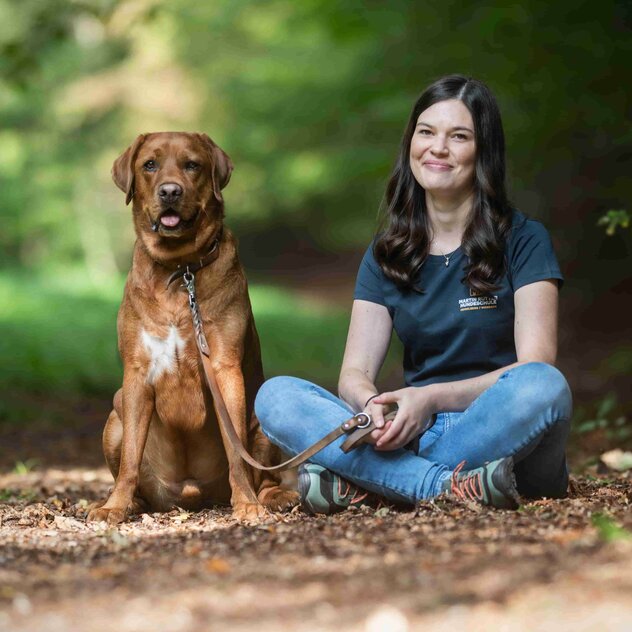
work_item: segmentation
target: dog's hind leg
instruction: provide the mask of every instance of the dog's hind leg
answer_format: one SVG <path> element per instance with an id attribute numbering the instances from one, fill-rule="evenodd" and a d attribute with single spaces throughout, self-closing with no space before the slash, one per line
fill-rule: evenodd
<path id="1" fill-rule="evenodd" d="M 120 465 L 122 434 L 123 436 L 123 427 L 119 416 L 116 410 L 112 410 L 109 416 L 104 429 L 102 441 L 105 460 L 115 480 L 118 475 Z"/>

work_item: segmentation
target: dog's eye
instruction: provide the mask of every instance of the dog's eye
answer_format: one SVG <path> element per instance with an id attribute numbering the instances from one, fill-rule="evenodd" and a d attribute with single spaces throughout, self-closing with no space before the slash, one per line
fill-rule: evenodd
<path id="1" fill-rule="evenodd" d="M 144 169 L 147 171 L 154 171 L 157 169 L 157 165 L 155 161 L 153 160 L 147 160 L 143 165 Z"/>
<path id="2" fill-rule="evenodd" d="M 185 165 L 185 169 L 194 171 L 199 169 L 200 165 L 197 163 L 193 161 L 187 161 Z"/>

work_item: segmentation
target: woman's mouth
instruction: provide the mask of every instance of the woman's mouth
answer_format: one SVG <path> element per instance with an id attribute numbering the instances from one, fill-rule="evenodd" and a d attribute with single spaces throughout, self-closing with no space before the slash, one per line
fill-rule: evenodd
<path id="1" fill-rule="evenodd" d="M 439 162 L 435 161 L 426 161 L 422 165 L 432 171 L 444 172 L 452 169 L 452 166 L 448 163 Z"/>

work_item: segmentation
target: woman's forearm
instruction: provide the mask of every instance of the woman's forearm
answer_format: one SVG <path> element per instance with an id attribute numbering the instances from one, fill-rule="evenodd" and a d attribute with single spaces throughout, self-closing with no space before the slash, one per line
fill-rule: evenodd
<path id="1" fill-rule="evenodd" d="M 450 382 L 434 384 L 420 388 L 426 389 L 432 400 L 435 412 L 444 411 L 462 412 L 484 391 L 495 383 L 504 372 L 525 362 L 517 362 L 486 374 L 473 378 Z M 355 410 L 360 411 L 364 409 L 367 399 L 378 393 L 376 386 L 363 372 L 358 369 L 349 368 L 341 372 L 338 385 L 339 396 Z"/>
<path id="2" fill-rule="evenodd" d="M 350 368 L 342 370 L 338 383 L 339 397 L 352 407 L 354 411 L 362 411 L 367 400 L 378 392 L 376 387 L 370 379 L 359 369 Z"/>
<path id="3" fill-rule="evenodd" d="M 494 384 L 502 374 L 508 370 L 524 363 L 525 362 L 517 362 L 486 374 L 473 378 L 450 382 L 433 384 L 427 387 L 420 387 L 431 389 L 432 394 L 433 406 L 436 412 L 444 411 L 449 412 L 460 412 L 466 409 L 481 393 Z"/>

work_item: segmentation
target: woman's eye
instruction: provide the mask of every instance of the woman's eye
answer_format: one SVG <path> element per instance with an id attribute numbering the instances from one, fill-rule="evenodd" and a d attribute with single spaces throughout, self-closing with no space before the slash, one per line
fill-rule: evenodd
<path id="1" fill-rule="evenodd" d="M 155 171 L 157 167 L 156 161 L 152 160 L 147 160 L 143 165 L 144 169 L 147 171 Z"/>
<path id="2" fill-rule="evenodd" d="M 424 135 L 427 136 L 431 135 L 431 131 L 427 129 L 420 129 L 419 132 L 420 135 Z"/>
<path id="3" fill-rule="evenodd" d="M 185 169 L 190 170 L 195 170 L 199 169 L 200 165 L 197 163 L 193 161 L 187 161 L 187 163 L 185 165 Z"/>

